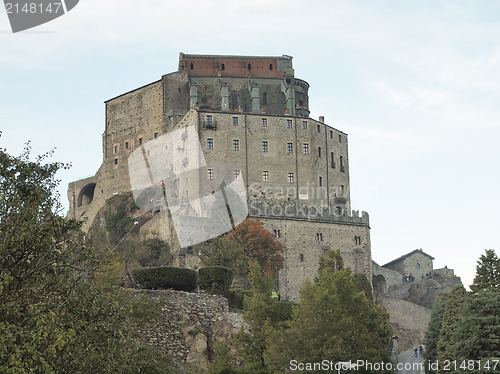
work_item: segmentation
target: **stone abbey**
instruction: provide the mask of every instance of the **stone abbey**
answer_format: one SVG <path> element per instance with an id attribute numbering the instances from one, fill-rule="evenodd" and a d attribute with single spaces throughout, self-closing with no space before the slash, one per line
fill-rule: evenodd
<path id="1" fill-rule="evenodd" d="M 364 272 L 371 281 L 372 271 L 369 218 L 366 212 L 351 211 L 349 175 L 348 138 L 347 134 L 326 124 L 323 117 L 316 120 L 309 117 L 309 85 L 306 81 L 296 78 L 290 56 L 272 57 L 240 56 L 191 55 L 180 53 L 178 71 L 164 75 L 161 79 L 106 101 L 106 123 L 102 137 L 103 155 L 102 165 L 94 176 L 70 183 L 68 190 L 70 206 L 69 216 L 80 219 L 87 218 L 83 229 L 89 229 L 99 211 L 112 196 L 132 191 L 127 159 L 134 151 L 172 131 L 194 126 L 206 161 L 209 181 L 213 180 L 215 190 L 219 164 L 231 165 L 234 180 L 242 180 L 246 189 L 249 217 L 259 218 L 283 245 L 285 264 L 279 275 L 279 290 L 282 298 L 296 300 L 301 283 L 315 275 L 320 258 L 330 249 L 339 249 L 343 254 L 345 265 L 356 272 Z M 160 211 L 140 227 L 141 236 L 160 238 L 170 243 L 176 256 L 176 264 L 180 266 L 192 266 L 190 250 L 180 245 L 169 211 Z M 179 181 L 178 188 L 179 198 L 187 207 L 190 203 L 187 189 Z"/>

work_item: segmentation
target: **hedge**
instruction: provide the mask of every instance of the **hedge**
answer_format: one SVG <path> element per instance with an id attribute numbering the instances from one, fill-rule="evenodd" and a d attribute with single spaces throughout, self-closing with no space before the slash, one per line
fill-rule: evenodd
<path id="1" fill-rule="evenodd" d="M 245 299 L 246 298 L 252 297 L 253 293 L 252 291 L 243 289 L 230 289 L 225 295 L 228 301 L 230 309 L 246 310 Z"/>
<path id="2" fill-rule="evenodd" d="M 233 278 L 233 274 L 232 270 L 226 267 L 218 266 L 211 266 L 198 269 L 198 277 L 201 290 L 202 289 L 212 293 L 224 295 L 229 289 L 232 283 Z"/>
<path id="3" fill-rule="evenodd" d="M 147 267 L 145 268 L 141 268 L 133 269 L 132 272 L 133 277 L 136 283 L 140 288 L 147 289 L 171 289 L 183 291 L 192 291 L 196 289 L 197 285 L 197 281 L 196 272 L 192 269 L 173 267 Z"/>

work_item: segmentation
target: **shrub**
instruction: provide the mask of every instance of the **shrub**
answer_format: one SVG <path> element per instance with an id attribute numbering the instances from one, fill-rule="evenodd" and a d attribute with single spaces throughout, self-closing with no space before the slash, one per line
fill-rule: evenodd
<path id="1" fill-rule="evenodd" d="M 239 289 L 230 289 L 225 295 L 228 301 L 230 309 L 246 310 L 245 303 L 245 298 L 252 297 L 253 293 L 249 290 Z"/>
<path id="2" fill-rule="evenodd" d="M 292 319 L 292 311 L 294 306 L 297 305 L 296 303 L 284 301 L 278 301 L 275 306 L 276 316 L 278 321 L 288 321 Z"/>
<path id="3" fill-rule="evenodd" d="M 209 267 L 202 268 L 198 270 L 198 275 L 200 286 L 200 288 L 205 290 L 209 292 L 224 295 L 228 290 L 232 283 L 233 278 L 233 274 L 232 270 L 226 267 L 218 266 L 213 266 Z"/>
<path id="4" fill-rule="evenodd" d="M 170 288 L 183 291 L 192 291 L 196 289 L 197 285 L 196 272 L 193 270 L 185 268 L 169 267 L 152 267 L 150 268 L 141 268 L 133 269 L 132 272 L 133 277 L 137 285 L 145 289 L 166 289 Z"/>

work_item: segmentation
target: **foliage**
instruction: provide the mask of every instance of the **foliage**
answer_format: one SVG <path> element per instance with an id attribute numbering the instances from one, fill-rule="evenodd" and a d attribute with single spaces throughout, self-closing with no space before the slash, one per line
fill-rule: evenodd
<path id="1" fill-rule="evenodd" d="M 373 300 L 373 293 L 372 288 L 370 284 L 366 275 L 367 274 L 361 273 L 355 273 L 353 276 L 357 284 L 358 288 L 358 290 L 364 293 L 365 295 L 369 300 Z"/>
<path id="2" fill-rule="evenodd" d="M 122 194 L 114 196 L 106 201 L 105 223 L 107 231 L 109 235 L 110 241 L 113 244 L 117 244 L 120 240 L 133 226 L 134 220 L 128 213 L 138 208 L 135 205 L 134 201 L 131 197 L 131 193 L 127 194 Z"/>
<path id="3" fill-rule="evenodd" d="M 243 247 L 234 240 L 229 239 L 225 236 L 221 236 L 215 238 L 210 241 L 209 245 L 202 245 L 196 246 L 201 260 L 206 266 L 223 266 L 231 269 L 235 276 L 242 274 L 246 274 L 248 265 L 243 252 Z"/>
<path id="4" fill-rule="evenodd" d="M 381 307 L 376 305 L 365 296 L 364 292 L 359 290 L 359 284 L 348 269 L 343 269 L 343 262 L 339 252 L 330 251 L 327 257 L 320 262 L 319 274 L 313 283 L 308 281 L 301 290 L 301 298 L 286 329 L 274 329 L 267 338 L 268 347 L 265 353 L 265 361 L 270 371 L 282 371 L 292 357 L 299 362 L 319 362 L 325 359 L 334 361 L 365 360 L 372 362 L 388 362 L 390 358 L 387 348 L 391 341 L 392 332 L 389 325 L 387 312 Z"/>
<path id="5" fill-rule="evenodd" d="M 213 293 L 223 295 L 228 291 L 232 283 L 233 277 L 233 273 L 231 269 L 225 267 L 219 266 L 213 266 L 209 267 L 201 268 L 198 271 L 198 277 L 200 288 Z"/>
<path id="6" fill-rule="evenodd" d="M 137 268 L 132 270 L 132 274 L 135 281 L 141 288 L 148 289 L 167 289 L 171 288 L 176 290 L 187 291 L 193 291 L 197 286 L 197 280 L 196 273 L 194 270 L 186 268 L 170 267 L 153 267 L 149 268 Z"/>
<path id="7" fill-rule="evenodd" d="M 160 353 L 140 345 L 134 338 L 138 327 L 156 319 L 154 301 L 132 299 L 129 294 L 97 281 L 101 265 L 109 261 L 85 245 L 79 222 L 69 219 L 64 219 L 57 214 L 61 209 L 57 196 L 52 195 L 57 183 L 55 172 L 68 166 L 60 163 L 44 163 L 49 154 L 39 156 L 34 162 L 29 159 L 30 150 L 28 146 L 20 157 L 9 156 L 4 149 L 0 151 L 0 372 L 21 373 L 35 372 L 52 373 L 64 372 L 89 373 L 168 372 L 168 359 Z"/>
<path id="8" fill-rule="evenodd" d="M 443 317 L 448 298 L 448 294 L 441 294 L 436 300 L 433 306 L 431 314 L 431 318 L 426 332 L 424 344 L 425 344 L 424 359 L 430 362 L 437 362 L 437 349 Z"/>
<path id="9" fill-rule="evenodd" d="M 232 231 L 227 234 L 228 239 L 232 240 L 244 245 L 246 258 L 248 261 L 253 260 L 257 261 L 261 268 L 269 275 L 275 275 L 279 269 L 283 268 L 283 258 L 281 254 L 283 247 L 279 241 L 275 240 L 274 235 L 264 229 L 262 222 L 260 220 L 247 218 Z"/>
<path id="10" fill-rule="evenodd" d="M 285 301 L 278 301 L 275 305 L 276 320 L 279 321 L 288 321 L 292 319 L 293 308 L 297 305 L 297 303 Z"/>
<path id="11" fill-rule="evenodd" d="M 455 343 L 454 336 L 455 331 L 458 326 L 462 308 L 467 296 L 465 288 L 461 285 L 458 285 L 453 288 L 448 297 L 443 316 L 437 347 L 437 358 L 439 362 L 443 362 L 446 360 L 453 360 L 454 358 L 453 344 Z"/>
<path id="12" fill-rule="evenodd" d="M 472 291 L 479 291 L 483 289 L 489 288 L 500 289 L 500 258 L 496 254 L 494 250 L 489 249 L 485 251 L 485 254 L 481 256 L 477 263 L 476 274 L 473 283 L 470 287 Z"/>
<path id="13" fill-rule="evenodd" d="M 500 290 L 495 288 L 484 288 L 468 298 L 466 302 L 459 322 L 454 335 L 454 340 L 456 343 L 453 347 L 454 352 L 457 359 L 479 360 L 484 359 L 500 358 Z"/>
<path id="14" fill-rule="evenodd" d="M 219 341 L 215 344 L 214 360 L 210 365 L 209 363 L 207 374 L 231 374 L 239 372 L 234 369 L 234 359 L 231 354 L 227 342 Z"/>
<path id="15" fill-rule="evenodd" d="M 253 293 L 252 291 L 243 289 L 231 289 L 227 291 L 225 295 L 228 300 L 229 306 L 232 309 L 246 310 L 246 304 L 245 300 L 252 297 Z"/>

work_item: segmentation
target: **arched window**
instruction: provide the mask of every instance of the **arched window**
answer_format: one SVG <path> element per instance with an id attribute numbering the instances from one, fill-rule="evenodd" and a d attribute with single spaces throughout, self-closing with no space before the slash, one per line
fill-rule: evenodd
<path id="1" fill-rule="evenodd" d="M 273 69 L 273 64 L 270 64 L 269 66 L 269 70 L 272 71 Z"/>
<path id="2" fill-rule="evenodd" d="M 192 63 L 190 63 L 190 69 L 193 70 L 194 68 L 194 64 Z"/>
<path id="3" fill-rule="evenodd" d="M 223 70 L 225 70 L 225 65 L 226 64 L 222 63 L 221 68 Z"/>
<path id="4" fill-rule="evenodd" d="M 251 70 L 251 65 L 252 64 L 248 63 L 248 70 Z"/>
<path id="5" fill-rule="evenodd" d="M 233 91 L 231 95 L 231 109 L 233 110 L 237 110 L 238 108 L 238 97 L 236 91 Z"/>

